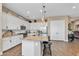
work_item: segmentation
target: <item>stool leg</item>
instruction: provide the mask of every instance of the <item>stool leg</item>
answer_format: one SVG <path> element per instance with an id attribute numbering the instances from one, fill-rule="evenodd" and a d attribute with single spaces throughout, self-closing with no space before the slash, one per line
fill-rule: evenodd
<path id="1" fill-rule="evenodd" d="M 45 53 L 46 47 L 44 44 L 43 55 L 44 56 L 46 52 Z"/>
<path id="2" fill-rule="evenodd" d="M 50 56 L 52 56 L 51 45 L 49 45 Z"/>

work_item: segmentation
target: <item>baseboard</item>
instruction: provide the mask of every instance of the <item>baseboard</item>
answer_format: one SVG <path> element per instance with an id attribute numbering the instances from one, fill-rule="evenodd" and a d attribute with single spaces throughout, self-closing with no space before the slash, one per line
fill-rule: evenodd
<path id="1" fill-rule="evenodd" d="M 64 42 L 68 42 L 68 40 L 50 40 L 53 41 L 57 41 Z"/>
<path id="2" fill-rule="evenodd" d="M 64 42 L 68 42 L 68 40 L 64 40 Z"/>

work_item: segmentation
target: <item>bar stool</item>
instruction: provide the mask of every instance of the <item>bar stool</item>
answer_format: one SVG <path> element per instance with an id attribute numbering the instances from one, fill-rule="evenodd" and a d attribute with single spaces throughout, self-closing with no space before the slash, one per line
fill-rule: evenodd
<path id="1" fill-rule="evenodd" d="M 46 41 L 43 41 L 43 48 L 44 46 L 43 51 L 43 56 L 47 56 L 45 55 L 49 56 L 52 56 L 51 45 L 52 44 L 50 40 Z M 48 38 L 49 40 L 49 37 Z"/>

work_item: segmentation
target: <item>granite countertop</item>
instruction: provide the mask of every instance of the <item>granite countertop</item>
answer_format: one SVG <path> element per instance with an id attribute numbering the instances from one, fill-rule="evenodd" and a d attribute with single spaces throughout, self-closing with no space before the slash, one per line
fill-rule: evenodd
<path id="1" fill-rule="evenodd" d="M 24 37 L 24 40 L 28 40 L 39 41 L 48 41 L 48 36 L 31 36 L 33 35 L 29 36 L 31 35 Z"/>
<path id="2" fill-rule="evenodd" d="M 32 34 L 34 35 L 27 35 L 22 39 L 27 40 L 40 41 L 48 41 L 48 35 L 46 34 L 36 35 Z M 11 37 L 13 36 L 24 35 L 22 34 L 16 34 L 13 32 L 6 32 L 3 34 L 3 38 Z"/>
<path id="3" fill-rule="evenodd" d="M 2 38 L 12 37 L 12 36 L 23 35 L 21 34 L 16 34 L 12 32 L 5 32 L 4 34 L 3 32 Z"/>

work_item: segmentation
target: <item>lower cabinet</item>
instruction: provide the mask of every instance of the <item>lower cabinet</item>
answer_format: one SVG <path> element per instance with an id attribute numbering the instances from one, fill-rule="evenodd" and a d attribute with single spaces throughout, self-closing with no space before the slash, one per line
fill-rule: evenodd
<path id="1" fill-rule="evenodd" d="M 3 51 L 10 49 L 12 44 L 12 40 L 9 38 L 4 38 L 3 41 Z"/>
<path id="2" fill-rule="evenodd" d="M 17 35 L 19 36 L 15 36 L 4 38 L 3 39 L 3 51 L 5 51 L 21 43 L 22 43 L 22 38 L 21 37 L 23 36 L 21 36 Z"/>
<path id="3" fill-rule="evenodd" d="M 20 35 L 13 37 L 12 38 L 12 46 L 15 46 L 21 43 L 22 43 L 22 38 L 21 37 L 23 36 L 18 36 Z"/>
<path id="4" fill-rule="evenodd" d="M 26 40 L 22 40 L 22 56 L 40 56 L 41 54 L 41 46 L 40 41 L 36 41 Z"/>

